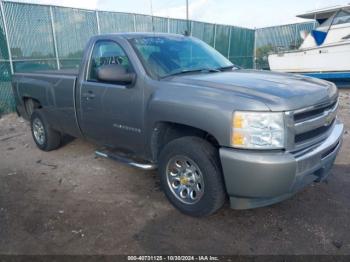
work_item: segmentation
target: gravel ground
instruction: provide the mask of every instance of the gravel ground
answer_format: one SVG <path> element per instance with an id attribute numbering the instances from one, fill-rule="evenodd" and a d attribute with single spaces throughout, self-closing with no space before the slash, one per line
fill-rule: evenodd
<path id="1" fill-rule="evenodd" d="M 95 158 L 94 153 L 96 146 L 80 139 L 73 140 L 58 150 L 46 153 L 37 149 L 31 137 L 28 124 L 13 113 L 0 118 L 0 254 L 204 254 L 350 254 L 350 137 L 346 131 L 342 150 L 332 171 L 333 175 L 327 183 L 314 184 L 290 199 L 273 206 L 251 210 L 237 211 L 229 209 L 228 204 L 218 213 L 207 218 L 197 219 L 182 215 L 170 205 L 161 191 L 156 173 L 137 170 L 107 159 Z M 350 129 L 350 90 L 341 90 L 340 118 L 345 122 L 346 130 Z"/>

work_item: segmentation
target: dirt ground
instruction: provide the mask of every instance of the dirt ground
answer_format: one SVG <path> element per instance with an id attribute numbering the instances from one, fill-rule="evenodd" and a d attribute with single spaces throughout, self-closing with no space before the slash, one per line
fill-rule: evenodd
<path id="1" fill-rule="evenodd" d="M 207 254 L 350 254 L 350 136 L 348 132 L 350 128 L 350 90 L 341 90 L 340 118 L 345 122 L 346 128 L 342 150 L 332 171 L 333 174 L 327 183 L 314 184 L 290 199 L 269 207 L 243 211 L 230 210 L 227 204 L 218 214 L 198 220 L 181 214 L 170 205 L 161 191 L 156 173 L 138 170 L 107 159 L 95 158 L 94 153 L 96 146 L 80 139 L 74 140 L 58 150 L 46 153 L 37 149 L 32 139 L 27 122 L 13 114 L 0 117 L 0 254 Z"/>

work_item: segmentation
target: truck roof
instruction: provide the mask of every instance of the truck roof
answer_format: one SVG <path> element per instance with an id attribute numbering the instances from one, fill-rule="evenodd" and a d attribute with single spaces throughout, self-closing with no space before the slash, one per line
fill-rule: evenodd
<path id="1" fill-rule="evenodd" d="M 170 33 L 148 32 L 122 32 L 118 33 L 113 33 L 98 35 L 94 36 L 97 38 L 116 37 L 122 37 L 128 39 L 136 38 L 141 37 L 182 37 L 186 37 L 185 35 L 179 34 Z"/>

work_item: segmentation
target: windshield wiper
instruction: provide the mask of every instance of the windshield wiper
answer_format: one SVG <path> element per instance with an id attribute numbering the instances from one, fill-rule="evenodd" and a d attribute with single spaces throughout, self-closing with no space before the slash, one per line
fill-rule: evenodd
<path id="1" fill-rule="evenodd" d="M 221 71 L 229 69 L 239 69 L 241 68 L 235 65 L 229 65 L 231 66 L 227 66 L 216 68 L 217 70 Z"/>
<path id="2" fill-rule="evenodd" d="M 163 77 L 162 78 L 162 79 L 168 77 L 178 75 L 189 73 L 198 72 L 220 72 L 220 69 L 214 68 L 203 68 L 199 69 L 183 70 L 173 73 L 169 74 Z"/>

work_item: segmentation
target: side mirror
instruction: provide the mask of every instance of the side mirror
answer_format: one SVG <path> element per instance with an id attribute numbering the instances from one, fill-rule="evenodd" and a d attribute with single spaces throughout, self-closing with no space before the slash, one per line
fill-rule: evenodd
<path id="1" fill-rule="evenodd" d="M 97 79 L 104 82 L 119 82 L 125 84 L 130 84 L 134 82 L 135 78 L 135 74 L 133 73 L 128 73 L 124 67 L 122 65 L 118 64 L 111 64 L 107 65 L 104 65 L 99 67 L 96 71 L 97 75 Z"/>

